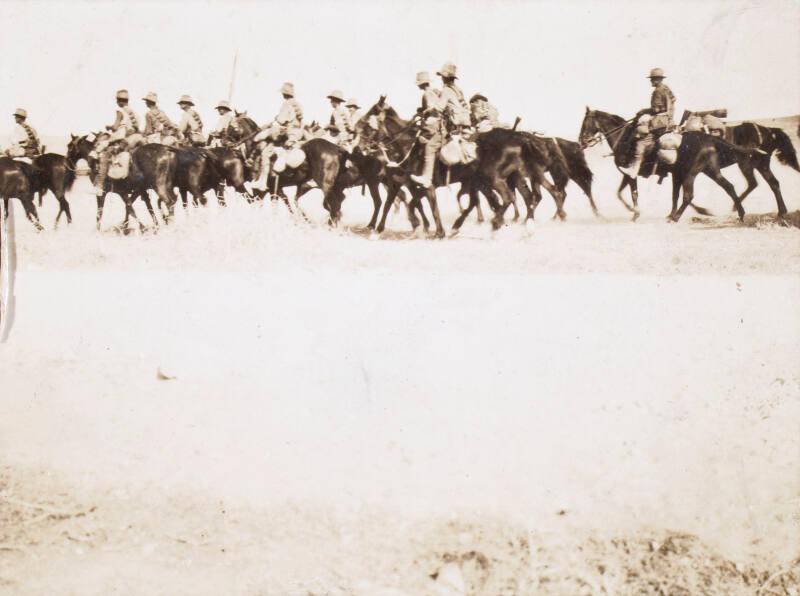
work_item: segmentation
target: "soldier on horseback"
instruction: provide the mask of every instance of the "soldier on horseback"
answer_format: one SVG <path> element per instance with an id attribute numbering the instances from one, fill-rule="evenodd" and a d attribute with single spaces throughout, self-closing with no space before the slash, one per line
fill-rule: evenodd
<path id="1" fill-rule="evenodd" d="M 228 130 L 235 117 L 234 113 L 229 102 L 225 100 L 222 100 L 214 107 L 220 116 L 215 127 L 209 135 L 209 144 L 212 146 L 218 146 L 223 143 L 228 139 Z"/>
<path id="2" fill-rule="evenodd" d="M 290 82 L 286 82 L 279 88 L 284 100 L 277 115 L 272 122 L 261 127 L 262 131 L 254 139 L 260 146 L 260 167 L 255 167 L 256 171 L 260 170 L 260 177 L 253 183 L 252 188 L 262 191 L 266 189 L 271 157 L 275 151 L 276 144 L 282 139 L 285 148 L 292 148 L 302 140 L 304 134 L 302 126 L 303 118 L 303 113 L 301 105 L 295 97 L 294 85 Z"/>
<path id="3" fill-rule="evenodd" d="M 477 93 L 471 97 L 469 102 L 471 110 L 471 115 L 472 123 L 478 132 L 487 132 L 499 126 L 499 114 L 496 108 L 488 102 L 488 100 L 484 95 Z"/>
<path id="4" fill-rule="evenodd" d="M 19 107 L 13 114 L 16 125 L 13 130 L 11 138 L 11 145 L 6 152 L 8 156 L 16 158 L 27 158 L 31 160 L 41 152 L 40 144 L 37 132 L 26 122 L 27 116 L 27 111 Z"/>
<path id="5" fill-rule="evenodd" d="M 646 108 L 637 113 L 636 119 L 637 123 L 637 140 L 635 150 L 634 160 L 629 166 L 619 169 L 625 174 L 633 178 L 637 176 L 645 156 L 656 144 L 656 139 L 664 133 L 674 127 L 674 114 L 675 96 L 669 88 L 663 81 L 666 76 L 662 68 L 655 68 L 650 71 L 649 77 L 653 89 L 650 108 Z"/>
<path id="6" fill-rule="evenodd" d="M 351 98 L 345 105 L 348 110 L 349 114 L 349 119 L 352 126 L 354 128 L 362 116 L 360 110 L 360 106 L 355 98 Z"/>
<path id="7" fill-rule="evenodd" d="M 333 109 L 327 129 L 330 134 L 332 142 L 342 147 L 348 148 L 354 137 L 354 123 L 351 122 L 350 116 L 350 112 L 346 107 L 343 93 L 339 90 L 334 90 L 327 96 Z"/>
<path id="8" fill-rule="evenodd" d="M 95 191 L 98 196 L 103 196 L 105 192 L 105 184 L 112 158 L 120 154 L 127 149 L 131 149 L 143 141 L 140 131 L 138 119 L 133 109 L 129 107 L 129 92 L 123 89 L 116 92 L 117 109 L 114 122 L 106 127 L 110 134 L 98 139 L 93 150 L 98 159 L 98 173 L 95 179 Z"/>
<path id="9" fill-rule="evenodd" d="M 145 128 L 143 132 L 148 142 L 153 143 L 161 143 L 165 145 L 174 145 L 177 139 L 178 132 L 178 128 L 169 118 L 157 105 L 158 101 L 157 94 L 153 92 L 149 92 L 142 98 L 147 107 L 147 111 L 145 115 Z"/>
<path id="10" fill-rule="evenodd" d="M 424 71 L 416 74 L 416 84 L 422 92 L 421 104 L 417 111 L 423 120 L 419 140 L 424 146 L 424 161 L 422 175 L 411 174 L 411 179 L 418 184 L 426 188 L 431 187 L 435 164 L 438 153 L 444 142 L 444 134 L 442 118 L 443 107 L 440 93 L 431 87 L 430 74 Z"/>
<path id="11" fill-rule="evenodd" d="M 184 95 L 179 99 L 178 104 L 184 112 L 178 125 L 178 129 L 187 143 L 192 146 L 201 147 L 205 146 L 206 142 L 202 131 L 203 127 L 203 123 L 198 113 L 194 108 L 194 103 L 190 96 Z"/>

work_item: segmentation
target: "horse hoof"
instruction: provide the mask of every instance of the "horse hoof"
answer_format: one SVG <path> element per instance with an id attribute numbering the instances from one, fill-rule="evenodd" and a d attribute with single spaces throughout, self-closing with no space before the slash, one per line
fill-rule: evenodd
<path id="1" fill-rule="evenodd" d="M 375 230 L 371 230 L 369 234 L 368 238 L 370 241 L 374 241 L 379 239 L 379 235 Z"/>
<path id="2" fill-rule="evenodd" d="M 437 231 L 434 238 L 438 240 L 445 239 L 446 236 L 444 230 L 442 229 Z"/>
<path id="3" fill-rule="evenodd" d="M 636 222 L 639 218 L 640 217 L 640 213 L 637 209 L 637 211 L 634 211 L 634 213 L 632 217 L 632 222 Z"/>
<path id="4" fill-rule="evenodd" d="M 531 233 L 535 230 L 535 226 L 534 219 L 530 218 L 525 221 L 525 227 L 528 233 Z"/>

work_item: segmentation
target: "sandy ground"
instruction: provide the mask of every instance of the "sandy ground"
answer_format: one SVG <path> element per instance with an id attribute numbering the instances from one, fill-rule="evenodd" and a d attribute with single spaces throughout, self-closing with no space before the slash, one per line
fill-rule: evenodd
<path id="1" fill-rule="evenodd" d="M 401 211 L 391 217 L 388 237 L 372 241 L 360 229 L 369 217 L 370 202 L 354 191 L 346 201 L 342 228 L 326 230 L 318 195 L 303 202 L 312 225 L 291 216 L 279 205 L 249 206 L 234 198 L 229 207 L 180 212 L 174 226 L 141 236 L 94 232 L 94 200 L 81 179 L 71 195 L 75 224 L 38 235 L 18 218 L 17 309 L 11 336 L 0 350 L 0 594 L 754 594 L 796 594 L 800 575 L 800 372 L 798 368 L 800 231 L 771 224 L 774 201 L 765 186 L 748 198 L 746 226 L 731 220 L 729 200 L 711 184 L 698 183 L 697 201 L 718 215 L 666 224 L 670 188 L 641 183 L 643 218 L 634 225 L 611 193 L 618 179 L 596 151 L 597 200 L 606 220 L 594 220 L 579 190 L 570 187 L 567 224 L 550 221 L 552 202 L 545 198 L 533 232 L 514 225 L 494 234 L 470 221 L 459 236 L 439 243 L 413 236 Z M 790 211 L 800 209 L 800 173 L 777 167 Z M 104 221 L 107 228 L 123 216 L 118 201 L 110 200 Z M 453 199 L 440 193 L 447 223 L 456 216 Z M 41 212 L 50 228 L 56 204 L 48 197 Z M 729 172 L 738 189 L 745 185 L 738 173 Z"/>

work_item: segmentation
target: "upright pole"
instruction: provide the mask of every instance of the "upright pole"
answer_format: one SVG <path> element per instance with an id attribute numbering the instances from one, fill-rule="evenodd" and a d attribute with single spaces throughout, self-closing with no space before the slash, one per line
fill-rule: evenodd
<path id="1" fill-rule="evenodd" d="M 238 58 L 238 47 L 235 52 L 232 68 L 231 78 L 230 80 L 228 97 L 228 101 L 232 103 L 236 73 Z"/>

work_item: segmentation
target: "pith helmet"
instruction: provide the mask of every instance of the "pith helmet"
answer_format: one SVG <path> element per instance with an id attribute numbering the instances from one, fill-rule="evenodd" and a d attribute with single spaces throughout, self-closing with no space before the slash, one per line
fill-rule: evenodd
<path id="1" fill-rule="evenodd" d="M 453 63 L 449 62 L 444 64 L 440 71 L 436 72 L 438 76 L 452 78 L 457 78 L 457 66 Z"/>
<path id="2" fill-rule="evenodd" d="M 158 103 L 158 98 L 156 93 L 152 92 L 148 92 L 142 99 L 145 101 L 149 101 L 154 103 Z"/>
<path id="3" fill-rule="evenodd" d="M 416 74 L 416 85 L 418 86 L 424 84 L 430 84 L 431 81 L 429 73 L 427 71 L 423 71 Z"/>
<path id="4" fill-rule="evenodd" d="M 353 98 L 352 98 L 347 101 L 346 106 L 347 107 L 360 108 L 360 106 L 357 99 Z"/>
<path id="5" fill-rule="evenodd" d="M 123 89 L 117 91 L 116 95 L 116 99 L 127 100 L 129 100 L 129 94 L 127 90 Z"/>
<path id="6" fill-rule="evenodd" d="M 195 105 L 192 99 L 189 95 L 182 95 L 178 101 L 177 103 L 180 104 L 188 104 L 193 106 Z"/>
<path id="7" fill-rule="evenodd" d="M 479 93 L 477 93 L 471 97 L 468 103 L 472 103 L 478 101 L 488 101 L 488 99 L 483 95 Z"/>
<path id="8" fill-rule="evenodd" d="M 22 108 L 17 108 L 13 114 L 14 116 L 18 116 L 23 118 L 27 118 L 27 114 L 28 115 L 26 110 Z"/>
<path id="9" fill-rule="evenodd" d="M 666 76 L 663 69 L 661 68 L 653 68 L 650 72 L 647 78 L 651 79 L 656 78 L 666 78 Z"/>
<path id="10" fill-rule="evenodd" d="M 288 95 L 294 97 L 295 91 L 293 83 L 289 82 L 284 82 L 280 89 L 280 93 L 284 95 Z"/>
<path id="11" fill-rule="evenodd" d="M 343 93 L 341 90 L 336 89 L 336 90 L 331 91 L 327 96 L 327 98 L 332 99 L 338 100 L 342 102 L 344 102 L 345 101 Z"/>
<path id="12" fill-rule="evenodd" d="M 215 109 L 225 109 L 229 111 L 233 110 L 232 109 L 231 106 L 229 102 L 225 100 L 222 100 L 218 102 L 218 103 L 215 107 Z"/>

